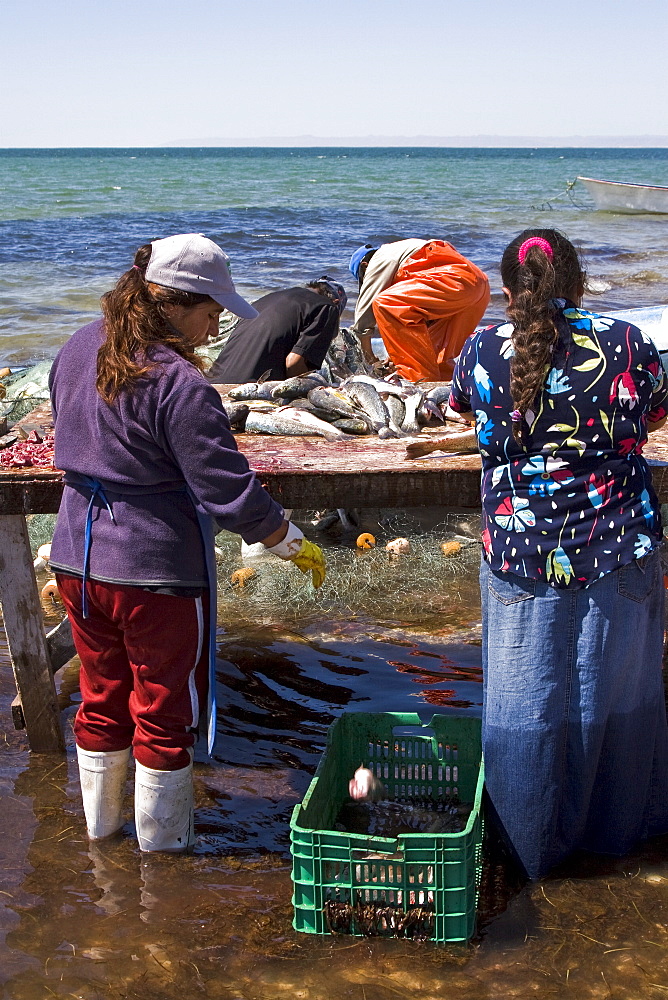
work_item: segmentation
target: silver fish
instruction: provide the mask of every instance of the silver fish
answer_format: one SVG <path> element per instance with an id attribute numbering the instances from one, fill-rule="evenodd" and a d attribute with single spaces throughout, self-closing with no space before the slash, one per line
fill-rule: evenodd
<path id="1" fill-rule="evenodd" d="M 370 769 L 360 766 L 355 772 L 353 777 L 349 782 L 349 794 L 351 799 L 359 801 L 368 801 L 377 802 L 387 798 L 387 791 L 382 781 L 377 777 L 373 773 Z"/>
<path id="2" fill-rule="evenodd" d="M 361 417 L 370 422 L 349 397 L 340 390 L 333 387 L 317 387 L 309 392 L 308 399 L 317 408 L 328 411 L 339 417 Z"/>
<path id="3" fill-rule="evenodd" d="M 335 427 L 331 424 L 324 421 L 315 415 L 307 411 L 294 408 L 288 405 L 276 411 L 278 416 L 284 416 L 302 426 L 324 437 L 329 441 L 346 439 L 348 436 L 340 429 Z"/>
<path id="4" fill-rule="evenodd" d="M 426 396 L 423 396 L 421 404 L 418 410 L 418 421 L 421 426 L 435 426 L 444 423 L 444 416 L 441 408 L 431 399 Z"/>
<path id="5" fill-rule="evenodd" d="M 237 402 L 239 403 L 228 403 L 225 408 L 231 427 L 243 428 L 250 409 L 245 403 Z"/>
<path id="6" fill-rule="evenodd" d="M 398 436 L 402 436 L 402 426 L 406 413 L 406 408 L 402 399 L 396 395 L 384 394 L 381 397 L 390 417 L 389 424 L 389 428 Z"/>
<path id="7" fill-rule="evenodd" d="M 272 397 L 277 398 L 281 397 L 287 400 L 297 399 L 306 397 L 311 389 L 328 384 L 327 380 L 318 372 L 312 372 L 306 374 L 294 377 L 286 380 L 278 384 L 272 391 Z"/>
<path id="8" fill-rule="evenodd" d="M 350 398 L 352 402 L 370 418 L 373 428 L 379 435 L 382 430 L 389 430 L 390 417 L 387 409 L 375 387 L 365 382 L 357 382 L 350 380 L 342 387 L 342 391 Z M 390 433 L 394 436 L 394 430 Z"/>
<path id="9" fill-rule="evenodd" d="M 287 407 L 268 413 L 251 411 L 247 418 L 245 428 L 247 433 L 278 435 L 281 436 L 321 436 L 330 441 L 345 440 L 348 436 L 344 432 L 310 414 Z"/>
<path id="10" fill-rule="evenodd" d="M 427 398 L 431 400 L 439 406 L 442 404 L 447 404 L 451 390 L 451 383 L 444 383 L 444 384 L 436 386 L 428 391 L 426 394 Z"/>
<path id="11" fill-rule="evenodd" d="M 422 402 L 423 397 L 422 393 L 416 392 L 404 398 L 405 414 L 401 427 L 404 432 L 410 434 L 414 434 L 419 433 L 420 428 L 418 422 L 418 411 Z"/>
<path id="12" fill-rule="evenodd" d="M 297 410 L 302 410 L 313 414 L 320 419 L 333 424 L 337 418 L 337 415 L 327 410 L 321 409 L 315 406 L 307 399 L 297 399 L 290 401 L 289 406 Z"/>
<path id="13" fill-rule="evenodd" d="M 368 800 L 348 800 L 343 803 L 335 822 L 336 829 L 376 836 L 393 838 L 406 833 L 459 833 L 465 828 L 472 808 L 470 804 L 448 799 L 434 803 L 426 801 L 422 804 L 389 800 L 374 801 Z"/>
<path id="14" fill-rule="evenodd" d="M 279 381 L 261 381 L 242 384 L 230 389 L 228 394 L 229 398 L 236 401 L 247 400 L 271 400 L 274 398 L 272 394 L 273 390 L 282 383 Z"/>
<path id="15" fill-rule="evenodd" d="M 348 417 L 335 419 L 331 421 L 334 426 L 349 434 L 366 435 L 370 433 L 369 423 L 360 417 Z"/>
<path id="16" fill-rule="evenodd" d="M 365 374 L 357 374 L 347 379 L 342 385 L 344 389 L 347 385 L 360 383 L 370 385 L 380 394 L 384 393 L 395 395 L 403 399 L 407 393 L 416 391 L 414 385 L 409 387 L 397 384 Z"/>

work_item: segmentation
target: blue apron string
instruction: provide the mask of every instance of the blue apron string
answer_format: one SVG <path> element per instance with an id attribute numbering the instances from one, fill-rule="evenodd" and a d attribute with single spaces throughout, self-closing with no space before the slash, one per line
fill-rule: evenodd
<path id="1" fill-rule="evenodd" d="M 90 552 L 92 537 L 92 513 L 95 499 L 98 495 L 106 508 L 113 523 L 115 523 L 113 512 L 101 484 L 98 480 L 88 477 L 81 477 L 85 480 L 85 484 L 91 491 L 91 495 L 87 510 L 85 528 L 83 569 L 82 588 L 82 615 L 84 619 L 88 618 L 87 582 L 89 575 Z"/>
<path id="2" fill-rule="evenodd" d="M 210 756 L 213 751 L 216 735 L 216 659 L 217 645 L 216 641 L 217 615 L 217 576 L 216 569 L 213 518 L 201 510 L 192 492 L 188 488 L 188 493 L 195 509 L 203 542 L 209 594 L 208 677 L 207 715 L 207 749 Z"/>

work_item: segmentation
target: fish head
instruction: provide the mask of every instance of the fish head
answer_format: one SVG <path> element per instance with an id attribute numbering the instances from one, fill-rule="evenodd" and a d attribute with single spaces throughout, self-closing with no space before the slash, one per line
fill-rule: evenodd
<path id="1" fill-rule="evenodd" d="M 228 394 L 229 398 L 235 400 L 244 400 L 248 394 L 257 392 L 259 387 L 257 382 L 239 385 L 231 389 Z"/>

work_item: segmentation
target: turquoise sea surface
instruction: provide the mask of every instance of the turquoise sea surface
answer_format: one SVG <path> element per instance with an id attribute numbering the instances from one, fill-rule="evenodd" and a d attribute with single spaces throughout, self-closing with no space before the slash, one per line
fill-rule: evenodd
<path id="1" fill-rule="evenodd" d="M 668 303 L 668 217 L 597 212 L 581 184 L 566 188 L 577 175 L 654 184 L 668 184 L 668 149 L 587 149 L 327 148 L 0 149 L 0 363 L 25 364 L 53 356 L 70 334 L 97 314 L 99 297 L 131 262 L 135 248 L 148 240 L 182 231 L 201 231 L 218 242 L 232 257 L 234 278 L 241 292 L 251 297 L 314 278 L 325 271 L 344 283 L 354 301 L 354 282 L 346 267 L 351 253 L 359 244 L 417 236 L 447 239 L 489 273 L 493 291 L 488 317 L 500 318 L 503 309 L 497 265 L 505 245 L 522 227 L 539 225 L 559 227 L 581 247 L 591 280 L 586 302 L 591 308 L 624 308 Z"/>

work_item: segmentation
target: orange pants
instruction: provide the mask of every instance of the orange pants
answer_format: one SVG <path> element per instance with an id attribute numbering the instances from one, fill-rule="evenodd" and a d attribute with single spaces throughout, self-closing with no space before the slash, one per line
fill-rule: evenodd
<path id="1" fill-rule="evenodd" d="M 379 332 L 391 360 L 402 377 L 411 380 L 443 381 L 452 378 L 453 360 L 482 317 L 490 299 L 489 281 L 483 272 L 444 241 L 432 241 L 412 254 L 398 270 L 393 284 L 377 295 L 373 302 L 373 310 Z"/>

